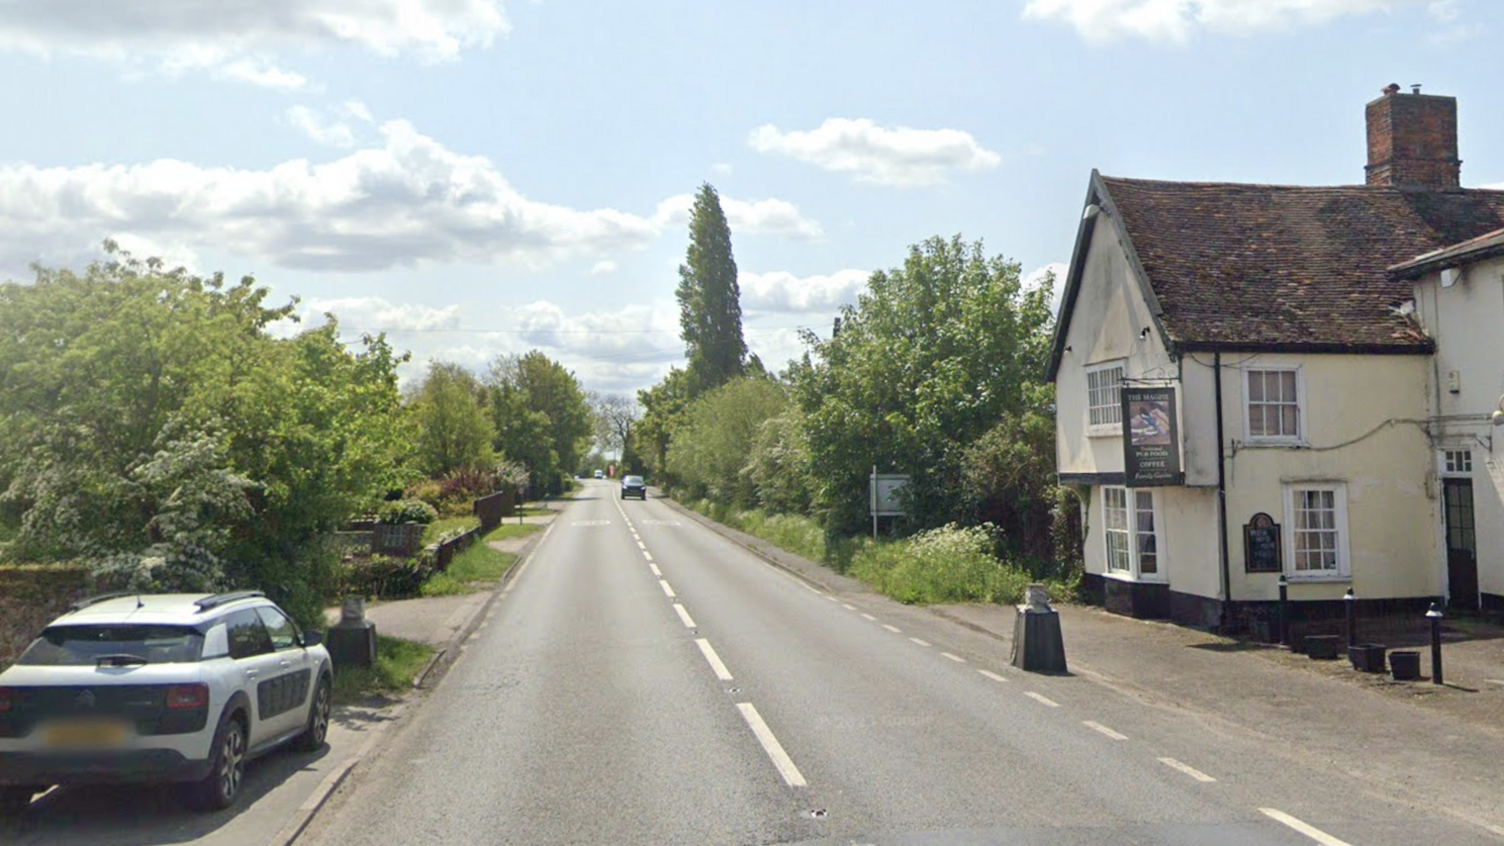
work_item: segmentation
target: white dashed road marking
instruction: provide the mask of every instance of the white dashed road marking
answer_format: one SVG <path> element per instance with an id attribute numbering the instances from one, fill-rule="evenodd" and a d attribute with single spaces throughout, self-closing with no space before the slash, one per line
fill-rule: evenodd
<path id="1" fill-rule="evenodd" d="M 1216 782 L 1215 778 L 1206 774 L 1175 759 L 1162 757 L 1157 759 L 1162 763 L 1187 775 L 1198 781 L 1205 783 Z"/>
<path id="2" fill-rule="evenodd" d="M 751 703 L 738 703 L 738 707 L 747 723 L 785 781 L 791 787 L 802 787 L 808 784 L 793 762 Z"/>
<path id="3" fill-rule="evenodd" d="M 910 637 L 909 640 L 914 643 L 920 646 L 924 647 L 928 647 L 931 645 L 929 643 L 919 638 L 915 637 Z"/>
<path id="4" fill-rule="evenodd" d="M 876 617 L 870 614 L 862 613 L 861 616 L 865 619 L 872 621 L 876 621 Z"/>
<path id="5" fill-rule="evenodd" d="M 847 610 L 854 611 L 857 609 L 852 605 L 843 603 L 842 607 Z"/>
<path id="6" fill-rule="evenodd" d="M 889 624 L 884 624 L 883 628 L 893 633 L 902 633 L 902 630 L 899 628 Z"/>
<path id="7" fill-rule="evenodd" d="M 675 603 L 673 607 L 686 628 L 692 629 L 696 628 L 696 624 L 681 604 Z"/>
<path id="8" fill-rule="evenodd" d="M 1261 812 L 1284 825 L 1310 838 L 1323 846 L 1350 846 L 1346 842 L 1330 835 L 1298 819 L 1273 808 L 1259 808 Z"/>
<path id="9" fill-rule="evenodd" d="M 1058 703 L 1036 692 L 1026 691 L 1025 695 L 1049 707 L 1056 708 L 1060 707 Z"/>
<path id="10" fill-rule="evenodd" d="M 966 663 L 964 658 L 948 652 L 941 652 L 942 656 L 952 661 L 959 663 Z"/>
<path id="11" fill-rule="evenodd" d="M 663 574 L 656 564 L 650 564 L 650 570 L 655 577 L 662 577 Z"/>
<path id="12" fill-rule="evenodd" d="M 670 598 L 675 598 L 676 594 L 666 580 L 660 579 L 660 585 L 665 594 Z"/>
<path id="13" fill-rule="evenodd" d="M 1108 727 L 1093 721 L 1084 721 L 1084 725 L 1106 736 L 1115 740 L 1123 741 L 1128 739 L 1126 736 Z"/>
<path id="14" fill-rule="evenodd" d="M 994 672 L 983 669 L 978 671 L 982 676 L 997 682 L 1007 682 L 1008 680 L 1004 677 Z"/>
<path id="15" fill-rule="evenodd" d="M 732 681 L 733 677 L 726 666 L 719 657 L 707 639 L 697 639 L 696 643 L 720 681 Z"/>

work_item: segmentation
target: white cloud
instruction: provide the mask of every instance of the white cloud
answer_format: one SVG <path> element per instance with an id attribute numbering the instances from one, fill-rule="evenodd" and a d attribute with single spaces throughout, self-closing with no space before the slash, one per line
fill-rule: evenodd
<path id="1" fill-rule="evenodd" d="M 1341 17 L 1393 11 L 1396 7 L 1424 5 L 1427 0 L 1029 0 L 1022 13 L 1025 18 L 1064 21 L 1090 41 L 1105 41 L 1129 37 L 1184 43 L 1198 29 L 1229 34 L 1244 34 L 1322 24 Z M 1433 5 L 1447 7 L 1446 2 Z"/>
<path id="2" fill-rule="evenodd" d="M 712 165 L 712 171 L 717 174 L 722 175 L 730 175 L 733 171 L 733 165 L 729 163 L 716 163 Z"/>
<path id="3" fill-rule="evenodd" d="M 215 71 L 217 75 L 227 79 L 244 82 L 261 87 L 287 91 L 295 91 L 309 88 L 309 81 L 303 75 L 252 59 L 239 59 L 219 66 Z"/>
<path id="4" fill-rule="evenodd" d="M 609 260 L 602 260 L 595 263 L 589 272 L 593 275 L 604 275 L 614 273 L 617 269 L 617 262 Z"/>
<path id="5" fill-rule="evenodd" d="M 327 313 L 335 314 L 343 329 L 359 333 L 379 333 L 430 332 L 459 329 L 461 322 L 461 308 L 457 304 L 440 308 L 410 303 L 393 303 L 381 297 L 352 297 L 304 301 L 300 310 L 305 323 L 318 324 L 317 317 Z"/>
<path id="6" fill-rule="evenodd" d="M 346 149 L 354 148 L 357 143 L 355 131 L 348 123 L 336 120 L 328 121 L 308 106 L 297 105 L 288 108 L 284 115 L 285 122 L 300 130 L 312 140 L 322 145 Z"/>
<path id="7" fill-rule="evenodd" d="M 754 201 L 743 201 L 722 195 L 719 199 L 733 236 L 740 234 L 774 234 L 799 239 L 815 240 L 823 237 L 823 229 L 818 222 L 804 217 L 796 205 L 784 200 L 772 198 Z M 687 226 L 695 197 L 688 193 L 668 198 L 660 203 L 654 217 L 655 224 L 664 229 Z"/>
<path id="8" fill-rule="evenodd" d="M 1060 304 L 1066 280 L 1068 268 L 1064 262 L 1052 262 L 1031 271 L 1025 275 L 1021 283 L 1024 290 L 1029 291 L 1039 289 L 1048 274 L 1053 274 L 1053 286 L 1051 300 L 1051 311 L 1058 314 Z"/>
<path id="9" fill-rule="evenodd" d="M 743 272 L 737 276 L 743 306 L 750 312 L 806 313 L 810 312 L 833 313 L 841 306 L 855 303 L 857 295 L 866 285 L 871 272 L 846 268 L 829 275 L 815 275 L 801 278 L 784 271 L 776 271 L 760 274 Z"/>
<path id="10" fill-rule="evenodd" d="M 998 167 L 1002 157 L 980 146 L 970 133 L 955 129 L 884 128 L 867 119 L 830 118 L 815 130 L 785 132 L 772 125 L 763 125 L 749 135 L 749 144 L 760 153 L 779 153 L 836 172 L 851 174 L 857 181 L 896 186 L 918 186 L 942 182 L 948 172 L 959 170 L 982 170 Z"/>
<path id="11" fill-rule="evenodd" d="M 390 121 L 379 127 L 382 143 L 325 163 L 291 160 L 267 170 L 214 169 L 168 159 L 144 164 L 41 168 L 24 164 L 0 165 L 0 230 L 8 234 L 0 244 L 0 269 L 23 268 L 35 258 L 54 263 L 95 249 L 104 238 L 128 235 L 216 253 L 267 260 L 282 267 L 366 271 L 431 263 L 492 263 L 503 259 L 538 267 L 570 256 L 607 254 L 643 247 L 660 233 L 655 221 L 611 209 L 584 211 L 530 200 L 518 193 L 488 159 L 455 153 L 403 121 Z"/>
<path id="12" fill-rule="evenodd" d="M 412 55 L 429 62 L 451 59 L 467 48 L 486 47 L 510 29 L 500 0 L 215 0 L 211 2 L 153 0 L 101 3 L 96 0 L 15 0 L 5 5 L 5 26 L 0 29 L 0 48 L 53 56 L 80 56 L 137 65 L 153 65 L 173 73 L 205 68 L 235 79 L 279 88 L 302 87 L 300 75 L 270 66 L 264 57 L 285 52 L 310 53 L 346 44 L 388 57 Z"/>

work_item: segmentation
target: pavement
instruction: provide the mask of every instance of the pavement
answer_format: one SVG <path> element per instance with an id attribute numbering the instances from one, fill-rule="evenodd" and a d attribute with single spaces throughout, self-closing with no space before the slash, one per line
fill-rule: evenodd
<path id="1" fill-rule="evenodd" d="M 1307 764 L 1359 774 L 1394 788 L 1398 801 L 1441 806 L 1504 837 L 1504 798 L 1496 789 L 1498 760 L 1504 756 L 1504 627 L 1480 621 L 1447 620 L 1444 641 L 1444 686 L 1430 683 L 1430 656 L 1422 621 L 1385 632 L 1391 644 L 1420 650 L 1422 681 L 1398 682 L 1383 674 L 1359 673 L 1346 661 L 1317 661 L 1278 646 L 1239 640 L 1165 622 L 1134 620 L 1094 608 L 1057 603 L 1071 675 L 1109 687 L 1141 706 L 1222 731 L 1281 744 Z M 382 603 L 366 608 L 380 633 L 432 644 L 439 651 L 435 663 L 420 676 L 418 687 L 434 684 L 499 592 L 485 591 L 465 596 L 415 599 Z M 868 586 L 751 536 L 713 522 L 667 499 L 663 502 L 732 540 L 779 568 L 831 594 L 882 601 Z M 273 843 L 291 844 L 323 802 L 389 726 L 400 723 L 402 709 L 419 704 L 416 700 L 402 703 L 363 733 L 359 749 L 342 762 Z M 1010 651 L 1015 610 L 1008 606 L 959 604 L 927 607 L 926 611 L 995 640 L 1003 662 Z M 1408 793 L 1408 785 L 1455 783 L 1444 798 Z M 519 565 L 541 534 L 493 545 L 519 553 Z M 340 723 L 365 724 L 355 708 Z M 527 518 L 528 522 L 549 523 L 556 514 Z M 1363 633 L 1359 640 L 1377 640 L 1373 633 Z"/>

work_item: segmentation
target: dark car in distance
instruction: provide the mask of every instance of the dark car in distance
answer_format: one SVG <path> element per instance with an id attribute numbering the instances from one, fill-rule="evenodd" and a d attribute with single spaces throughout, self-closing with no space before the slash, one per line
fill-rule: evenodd
<path id="1" fill-rule="evenodd" d="M 645 501 L 647 497 L 647 487 L 643 477 L 636 475 L 629 475 L 622 478 L 621 486 L 621 498 L 625 499 L 629 497 L 637 497 Z"/>

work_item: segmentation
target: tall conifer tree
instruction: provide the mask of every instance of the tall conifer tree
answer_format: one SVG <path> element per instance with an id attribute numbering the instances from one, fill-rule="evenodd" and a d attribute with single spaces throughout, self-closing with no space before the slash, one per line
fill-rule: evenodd
<path id="1" fill-rule="evenodd" d="M 737 269 L 732 250 L 729 227 L 714 187 L 705 182 L 696 195 L 690 223 L 690 240 L 685 263 L 679 267 L 680 282 L 676 292 L 681 311 L 681 337 L 686 344 L 687 370 L 692 397 L 713 389 L 742 374 L 746 363 L 747 349 L 742 332 Z"/>

